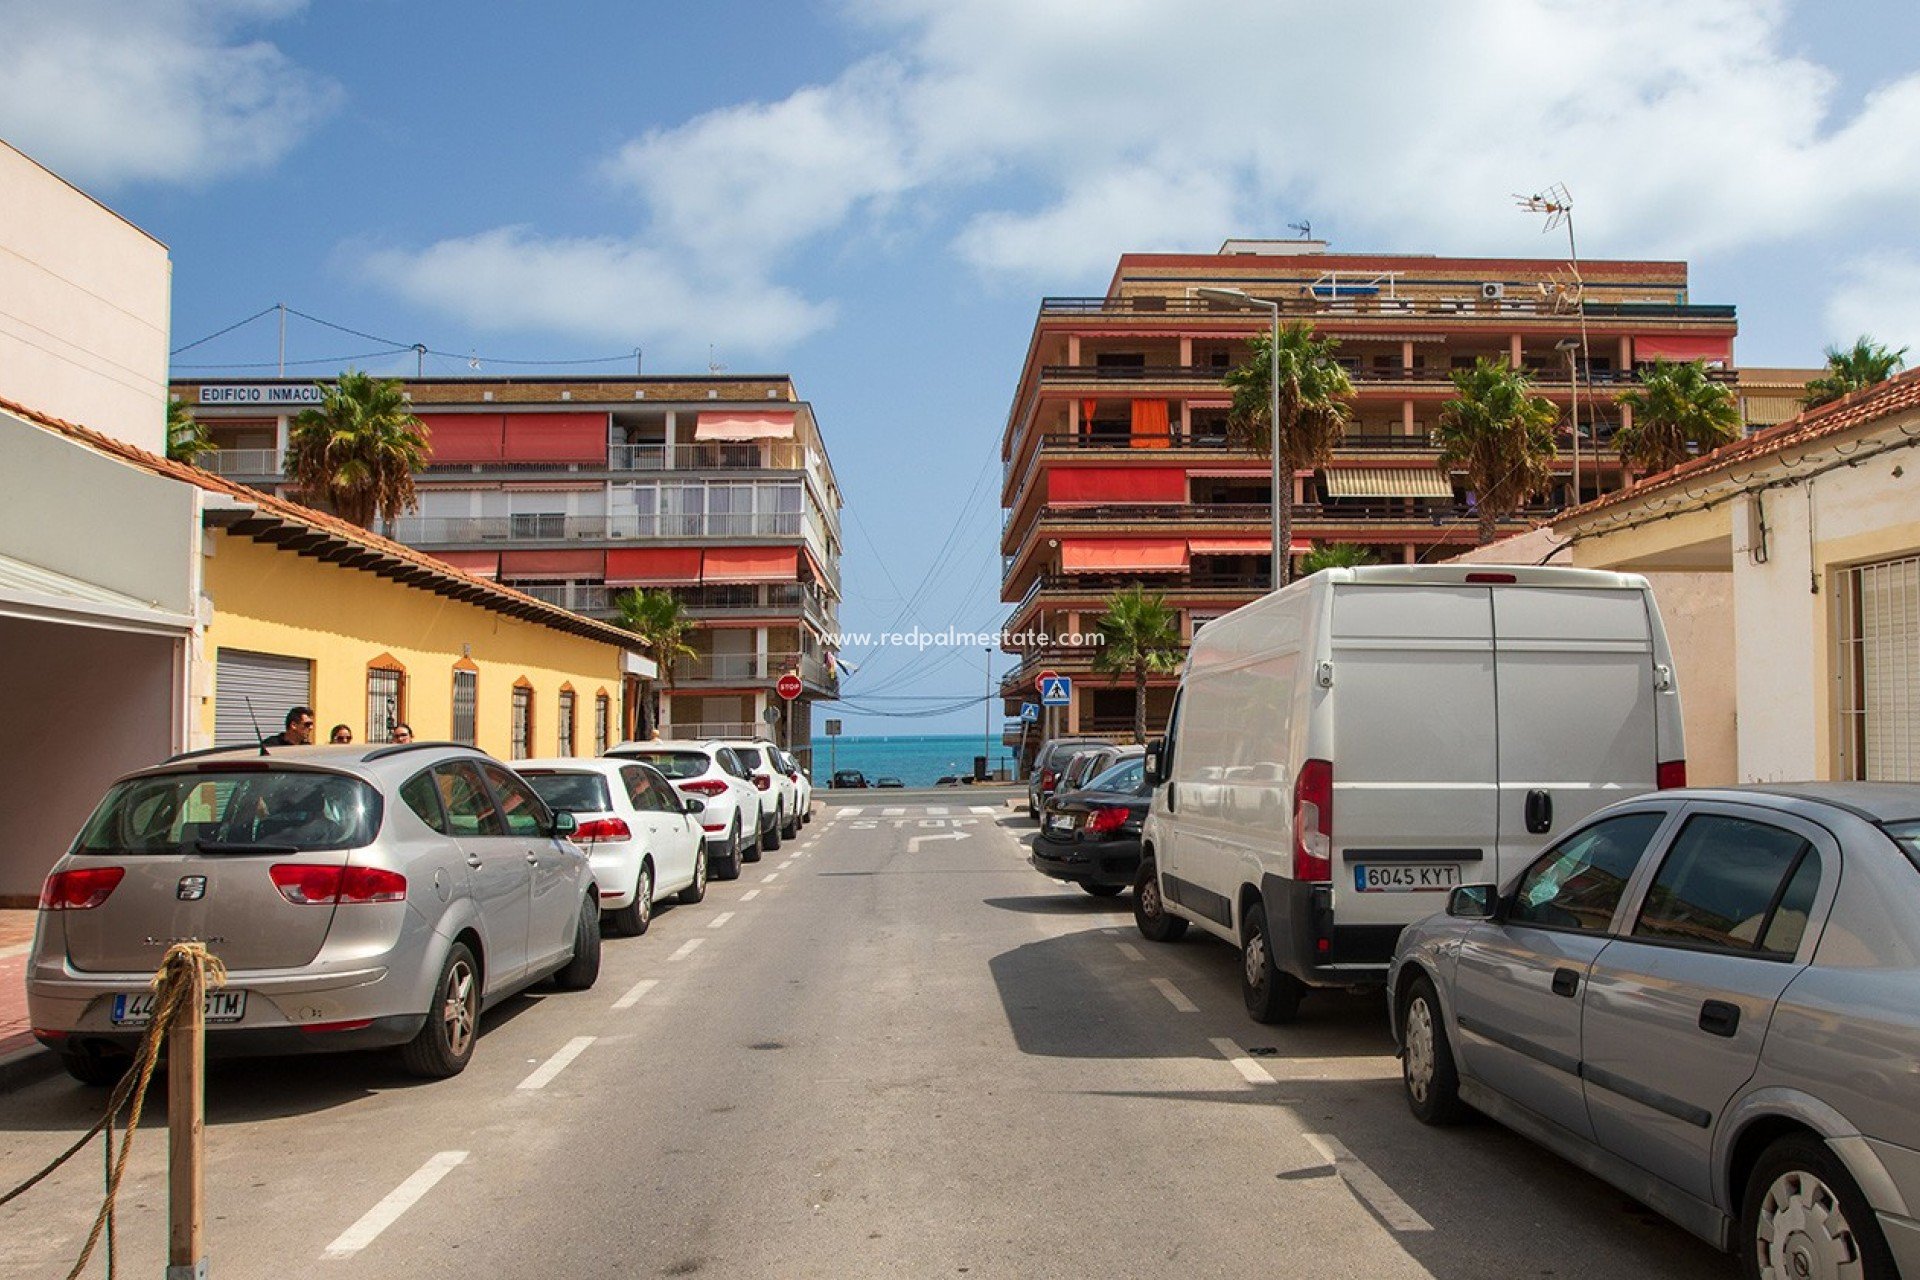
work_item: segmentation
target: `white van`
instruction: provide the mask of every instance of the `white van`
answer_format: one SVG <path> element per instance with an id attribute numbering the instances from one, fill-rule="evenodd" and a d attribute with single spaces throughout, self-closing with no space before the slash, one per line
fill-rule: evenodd
<path id="1" fill-rule="evenodd" d="M 1322 571 L 1209 623 L 1195 636 L 1165 739 L 1147 754 L 1149 774 L 1158 784 L 1145 825 L 1135 921 L 1150 940 L 1173 941 L 1192 923 L 1242 948 L 1246 1007 L 1263 1023 L 1291 1020 L 1306 989 L 1382 983 L 1401 928 L 1439 909 L 1455 884 L 1504 881 L 1550 840 L 1608 802 L 1685 782 L 1680 705 L 1656 602 L 1644 577 L 1591 570 L 1474 565 L 1363 567 Z"/>

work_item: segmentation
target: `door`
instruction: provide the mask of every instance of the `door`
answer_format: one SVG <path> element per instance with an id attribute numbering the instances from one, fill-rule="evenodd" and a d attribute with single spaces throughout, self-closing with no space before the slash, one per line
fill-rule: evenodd
<path id="1" fill-rule="evenodd" d="M 579 908 L 578 877 L 580 858 L 552 835 L 552 813 L 521 778 L 489 760 L 479 765 L 494 793 L 507 834 L 501 845 L 517 853 L 527 872 L 529 888 L 529 912 L 527 963 L 529 972 L 541 971 L 570 954 L 574 942 L 576 914 Z"/>
<path id="2" fill-rule="evenodd" d="M 1711 1154 L 1718 1119 L 1755 1072 L 1774 1005 L 1811 953 L 1811 921 L 1823 918 L 1822 882 L 1837 880 L 1838 849 L 1826 831 L 1776 813 L 1733 806 L 1693 806 L 1650 883 L 1629 934 L 1604 949 L 1593 966 L 1583 1023 L 1586 1096 L 1597 1139 L 1605 1147 L 1694 1196 L 1712 1201 Z"/>
<path id="3" fill-rule="evenodd" d="M 1591 964 L 1610 940 L 1615 915 L 1639 862 L 1666 818 L 1662 811 L 1622 814 L 1590 826 L 1539 857 L 1523 874 L 1495 918 L 1473 927 L 1461 941 L 1454 984 L 1454 1008 L 1461 1070 L 1533 1113 L 1581 1137 L 1593 1138 L 1581 1084 L 1581 1010 Z"/>
<path id="4" fill-rule="evenodd" d="M 308 659 L 222 648 L 216 652 L 215 697 L 215 745 L 253 744 L 282 730 L 287 712 L 295 706 L 312 706 L 312 665 Z"/>
<path id="5" fill-rule="evenodd" d="M 669 889 L 676 889 L 692 883 L 695 854 L 701 837 L 698 822 L 685 816 L 683 800 L 660 775 L 646 768 L 631 766 L 621 770 L 632 803 L 649 830 L 647 846 L 654 858 L 657 884 Z"/>
<path id="6" fill-rule="evenodd" d="M 449 830 L 465 855 L 470 889 L 483 917 L 486 934 L 485 971 L 489 993 L 515 983 L 526 972 L 530 903 L 530 871 L 519 842 L 510 838 L 495 802 L 472 760 L 454 760 L 434 767 Z"/>

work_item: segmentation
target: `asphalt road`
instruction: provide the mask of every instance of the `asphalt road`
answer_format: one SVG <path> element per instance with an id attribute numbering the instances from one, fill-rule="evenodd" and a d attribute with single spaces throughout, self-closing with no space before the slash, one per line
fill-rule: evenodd
<path id="1" fill-rule="evenodd" d="M 609 940 L 593 991 L 524 995 L 489 1015 L 472 1067 L 453 1081 L 416 1083 L 379 1055 L 216 1064 L 209 1078 L 209 1242 L 212 1275 L 382 1277 L 1110 1277 L 1700 1277 L 1732 1274 L 1728 1261 L 1615 1191 L 1489 1123 L 1429 1131 L 1405 1112 L 1379 997 L 1319 998 L 1294 1028 L 1259 1027 L 1242 1012 L 1233 949 L 1199 937 L 1160 947 L 1137 936 L 1126 897 L 1100 901 L 1042 878 L 1025 864 L 1025 816 L 966 794 L 867 794 L 824 800 L 803 837 L 711 891 L 703 905 L 662 909 L 647 937 Z M 63 1276 L 100 1202 L 97 1152 L 0 1211 L 0 1275 Z M 61 1077 L 0 1096 L 0 1185 L 27 1175 L 91 1122 L 102 1095 Z M 165 1260 L 164 1106 L 157 1097 L 122 1190 L 119 1239 L 123 1275 L 159 1275 Z"/>

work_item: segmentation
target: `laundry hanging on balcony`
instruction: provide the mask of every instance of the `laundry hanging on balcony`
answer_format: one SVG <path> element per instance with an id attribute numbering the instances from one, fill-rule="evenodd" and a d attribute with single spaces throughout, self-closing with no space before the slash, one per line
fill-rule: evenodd
<path id="1" fill-rule="evenodd" d="M 1171 446 L 1168 402 L 1162 399 L 1149 400 L 1135 399 L 1131 405 L 1131 442 L 1133 448 L 1164 449 Z"/>

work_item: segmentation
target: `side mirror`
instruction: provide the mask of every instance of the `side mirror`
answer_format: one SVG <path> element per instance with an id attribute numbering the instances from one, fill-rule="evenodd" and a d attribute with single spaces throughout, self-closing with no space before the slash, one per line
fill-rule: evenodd
<path id="1" fill-rule="evenodd" d="M 697 815 L 703 813 L 706 808 L 706 802 L 702 799 L 695 797 L 686 797 L 683 812 L 688 815 Z"/>
<path id="2" fill-rule="evenodd" d="M 555 813 L 553 817 L 552 834 L 557 837 L 570 836 L 578 830 L 578 822 L 575 814 L 569 811 L 560 811 Z"/>
<path id="3" fill-rule="evenodd" d="M 1456 887 L 1450 891 L 1445 913 L 1450 917 L 1472 919 L 1489 919 L 1493 917 L 1497 900 L 1497 886 L 1490 884 L 1476 884 Z"/>
<path id="4" fill-rule="evenodd" d="M 1149 741 L 1145 749 L 1144 758 L 1144 772 L 1149 787 L 1157 787 L 1165 781 L 1165 738 L 1156 738 Z"/>

